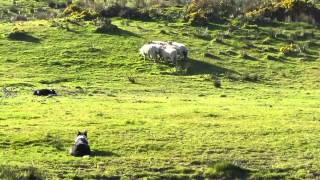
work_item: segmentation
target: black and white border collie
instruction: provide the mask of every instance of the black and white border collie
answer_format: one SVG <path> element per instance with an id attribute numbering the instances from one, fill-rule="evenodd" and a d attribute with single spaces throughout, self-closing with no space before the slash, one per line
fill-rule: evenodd
<path id="1" fill-rule="evenodd" d="M 91 153 L 90 148 L 88 141 L 87 131 L 82 132 L 78 131 L 77 137 L 76 137 L 74 146 L 72 148 L 70 152 L 71 155 L 77 157 L 90 156 Z"/>
<path id="2" fill-rule="evenodd" d="M 40 96 L 57 96 L 57 94 L 55 90 L 51 89 L 41 89 L 39 90 L 35 90 L 33 93 L 33 95 Z"/>

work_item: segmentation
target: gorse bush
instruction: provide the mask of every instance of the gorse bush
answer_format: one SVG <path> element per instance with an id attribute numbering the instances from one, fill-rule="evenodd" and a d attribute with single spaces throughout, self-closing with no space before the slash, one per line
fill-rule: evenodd
<path id="1" fill-rule="evenodd" d="M 96 10 L 90 9 L 83 9 L 83 8 L 79 6 L 74 4 L 70 4 L 70 5 L 66 7 L 66 8 L 63 12 L 63 14 L 71 18 L 72 19 L 79 20 L 83 20 L 87 21 L 96 19 L 99 16 L 97 12 L 94 11 Z"/>
<path id="2" fill-rule="evenodd" d="M 275 19 L 281 21 L 300 21 L 315 24 L 320 24 L 320 9 L 317 8 L 316 5 L 309 1 L 295 0 L 278 0 L 273 2 L 259 8 L 258 8 L 246 13 L 245 16 L 249 21 L 258 22 L 263 22 L 267 19 Z"/>

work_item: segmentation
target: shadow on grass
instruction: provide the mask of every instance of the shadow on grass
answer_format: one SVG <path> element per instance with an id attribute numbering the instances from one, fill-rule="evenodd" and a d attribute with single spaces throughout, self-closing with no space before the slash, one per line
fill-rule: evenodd
<path id="1" fill-rule="evenodd" d="M 238 74 L 238 73 L 232 70 L 222 67 L 206 62 L 192 59 L 189 59 L 190 65 L 190 66 L 188 69 L 188 74 L 191 75 L 209 74 L 220 75 L 230 73 L 234 74 Z"/>
<path id="2" fill-rule="evenodd" d="M 95 150 L 92 150 L 92 156 L 97 157 L 108 157 L 112 156 L 119 157 L 119 155 L 110 151 Z"/>
<path id="3" fill-rule="evenodd" d="M 8 35 L 8 39 L 18 41 L 22 41 L 36 43 L 40 43 L 41 40 L 38 38 L 28 34 L 29 33 L 21 32 L 12 32 L 14 33 L 11 33 Z"/>
<path id="4" fill-rule="evenodd" d="M 140 36 L 132 32 L 118 28 L 118 29 L 113 30 L 97 31 L 97 33 L 102 34 L 115 35 L 128 37 L 131 36 L 136 37 L 140 37 Z"/>

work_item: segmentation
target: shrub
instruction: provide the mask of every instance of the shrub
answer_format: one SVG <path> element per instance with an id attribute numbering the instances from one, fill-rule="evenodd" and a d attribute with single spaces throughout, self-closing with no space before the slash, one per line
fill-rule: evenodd
<path id="1" fill-rule="evenodd" d="M 99 15 L 95 10 L 91 9 L 84 9 L 77 5 L 73 4 L 71 4 L 64 10 L 63 14 L 70 17 L 72 19 L 79 20 L 83 20 L 88 21 L 96 19 Z"/>
<path id="2" fill-rule="evenodd" d="M 206 16 L 205 18 L 205 15 L 200 13 L 201 12 L 195 12 L 190 14 L 185 18 L 188 19 L 188 23 L 193 26 L 204 26 L 208 24 L 208 20 Z"/>
<path id="3" fill-rule="evenodd" d="M 246 13 L 245 15 L 247 19 L 247 20 L 255 22 L 263 22 L 265 18 L 275 19 L 281 21 L 300 21 L 315 24 L 320 24 L 320 9 L 317 8 L 314 4 L 309 1 L 293 0 L 280 0 L 274 3 L 270 3 L 267 5 L 256 9 Z"/>
<path id="4" fill-rule="evenodd" d="M 152 6 L 152 7 L 145 10 L 149 14 L 150 18 L 155 19 L 169 21 L 173 21 L 178 19 L 182 19 L 184 16 L 184 10 L 183 8 L 175 7 L 163 7 L 159 5 L 154 5 L 156 6 Z"/>
<path id="5" fill-rule="evenodd" d="M 71 15 L 73 13 L 81 13 L 82 9 L 80 6 L 74 4 L 70 4 L 72 5 L 67 6 L 63 12 L 63 14 L 67 15 Z"/>
<path id="6" fill-rule="evenodd" d="M 191 20 L 197 20 L 218 21 L 223 21 L 231 15 L 238 11 L 234 0 L 192 0 L 190 4 L 187 7 L 186 14 L 186 19 L 190 21 Z"/>
<path id="7" fill-rule="evenodd" d="M 74 19 L 82 19 L 86 21 L 88 21 L 96 19 L 98 16 L 98 12 L 97 14 L 94 10 L 88 9 L 87 9 L 82 11 L 80 12 L 82 13 L 72 13 L 70 17 Z"/>
<path id="8" fill-rule="evenodd" d="M 99 15 L 102 17 L 109 18 L 115 17 L 119 17 L 131 19 L 141 19 L 145 20 L 150 18 L 148 12 L 142 9 L 126 7 L 127 6 L 120 6 L 119 4 L 115 4 L 100 11 Z"/>

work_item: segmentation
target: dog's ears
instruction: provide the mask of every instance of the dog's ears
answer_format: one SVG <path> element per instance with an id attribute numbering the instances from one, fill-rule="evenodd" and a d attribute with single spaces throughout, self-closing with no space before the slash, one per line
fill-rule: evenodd
<path id="1" fill-rule="evenodd" d="M 85 130 L 83 134 L 87 137 L 87 131 Z"/>
<path id="2" fill-rule="evenodd" d="M 78 136 L 82 134 L 81 133 L 78 129 L 78 133 L 77 134 Z"/>

